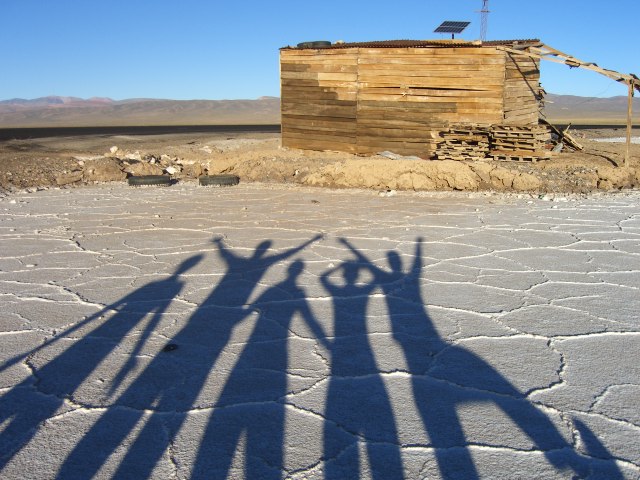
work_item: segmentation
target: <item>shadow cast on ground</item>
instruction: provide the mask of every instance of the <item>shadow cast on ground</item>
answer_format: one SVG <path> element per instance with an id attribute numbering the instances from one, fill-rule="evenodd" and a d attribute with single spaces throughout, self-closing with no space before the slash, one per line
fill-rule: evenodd
<path id="1" fill-rule="evenodd" d="M 177 437 L 220 356 L 237 325 L 256 311 L 258 318 L 210 413 L 189 474 L 191 478 L 227 478 L 240 441 L 244 438 L 244 477 L 281 479 L 285 474 L 285 410 L 291 361 L 289 349 L 292 319 L 301 316 L 319 344 L 329 353 L 330 374 L 324 414 L 323 451 L 325 479 L 359 478 L 365 451 L 373 479 L 405 479 L 401 446 L 393 408 L 367 327 L 367 306 L 374 292 L 382 292 L 394 338 L 405 360 L 414 404 L 429 442 L 423 446 L 433 450 L 443 478 L 480 478 L 457 408 L 466 404 L 491 404 L 507 415 L 556 469 L 584 478 L 596 468 L 611 479 L 623 478 L 612 457 L 595 435 L 581 422 L 574 423 L 587 445 L 591 457 L 578 453 L 540 408 L 528 401 L 498 370 L 477 355 L 440 337 L 427 312 L 421 284 L 423 255 L 421 238 L 416 240 L 412 264 L 406 270 L 399 252 L 387 251 L 387 267 L 381 268 L 346 239 L 339 240 L 352 256 L 319 276 L 321 283 L 332 302 L 333 324 L 328 326 L 315 318 L 299 278 L 306 268 L 302 258 L 291 259 L 285 279 L 266 288 L 251 305 L 247 304 L 270 267 L 293 258 L 321 237 L 315 237 L 300 245 L 280 253 L 268 254 L 273 242 L 261 242 L 249 257 L 236 254 L 219 239 L 213 240 L 226 273 L 168 343 L 181 347 L 169 353 L 161 349 L 100 416 L 63 461 L 56 478 L 93 478 L 136 427 L 141 427 L 116 468 L 115 478 L 148 478 Z M 0 471 L 31 441 L 40 428 L 80 386 L 117 345 L 151 313 L 151 320 L 144 326 L 129 359 L 113 376 L 108 394 L 114 395 L 134 369 L 135 360 L 164 312 L 183 287 L 180 276 L 202 260 L 199 254 L 184 261 L 169 278 L 143 286 L 99 313 L 117 311 L 32 374 L 30 378 L 5 392 L 0 399 L 0 423 L 6 423 L 0 434 Z M 97 321 L 97 314 L 40 347 L 47 348 L 64 335 Z M 25 358 L 26 354 L 4 363 L 2 369 Z"/>

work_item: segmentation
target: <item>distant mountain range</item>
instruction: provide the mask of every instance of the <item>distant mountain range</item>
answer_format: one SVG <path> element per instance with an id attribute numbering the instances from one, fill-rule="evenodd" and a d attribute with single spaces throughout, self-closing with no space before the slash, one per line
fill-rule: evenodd
<path id="1" fill-rule="evenodd" d="M 248 124 L 278 124 L 280 120 L 280 99 L 276 97 L 263 97 L 253 100 L 186 100 L 130 99 L 117 101 L 107 98 L 85 98 L 50 96 L 33 99 L 14 99 L 0 101 L 0 128 L 4 127 L 123 126 Z M 544 111 L 548 120 L 558 123 L 590 124 L 605 123 L 622 123 L 626 122 L 627 96 L 604 98 L 548 94 Z M 633 100 L 634 122 L 640 122 L 640 97 Z"/>
<path id="2" fill-rule="evenodd" d="M 131 126 L 245 124 L 278 124 L 280 120 L 280 99 L 276 97 L 263 97 L 253 100 L 173 100 L 151 99 L 130 99 L 117 101 L 106 98 L 85 98 L 49 96 L 35 99 L 15 99 L 0 101 L 0 127 L 20 127 Z"/>
<path id="3" fill-rule="evenodd" d="M 108 98 L 100 98 L 96 97 L 85 99 L 74 97 L 49 96 L 33 99 L 26 99 L 16 98 L 8 100 L 0 101 L 0 111 L 18 111 L 26 109 L 41 108 L 70 107 L 97 106 L 112 105 L 110 104 L 118 103 Z"/>
<path id="4" fill-rule="evenodd" d="M 618 96 L 605 98 L 595 97 L 586 97 L 566 95 L 546 94 L 544 113 L 550 121 L 558 123 L 584 123 L 588 124 L 603 123 L 625 123 L 627 116 L 628 96 Z M 632 105 L 633 118 L 635 123 L 640 123 L 640 97 L 634 97 Z"/>

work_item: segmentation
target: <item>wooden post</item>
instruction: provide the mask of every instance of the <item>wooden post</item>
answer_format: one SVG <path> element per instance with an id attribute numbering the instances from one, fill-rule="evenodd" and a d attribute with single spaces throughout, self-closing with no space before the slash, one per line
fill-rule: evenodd
<path id="1" fill-rule="evenodd" d="M 628 103 L 627 122 L 626 143 L 626 147 L 624 160 L 623 164 L 628 166 L 630 162 L 630 145 L 631 141 L 632 121 L 632 102 L 634 94 L 634 87 L 633 80 L 629 80 L 628 87 L 629 87 L 628 94 Z"/>

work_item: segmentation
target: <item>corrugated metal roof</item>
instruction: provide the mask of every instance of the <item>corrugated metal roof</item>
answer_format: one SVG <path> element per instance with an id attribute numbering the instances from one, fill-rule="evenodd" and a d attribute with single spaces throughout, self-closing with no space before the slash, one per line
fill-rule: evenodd
<path id="1" fill-rule="evenodd" d="M 281 49 L 332 49 L 355 48 L 419 48 L 472 47 L 512 46 L 521 45 L 531 45 L 540 44 L 540 39 L 501 40 L 487 41 L 483 42 L 477 41 L 467 41 L 455 40 L 393 40 L 362 42 L 340 43 L 336 43 L 329 46 L 316 47 L 310 46 L 301 46 L 303 47 L 289 46 L 284 47 Z"/>

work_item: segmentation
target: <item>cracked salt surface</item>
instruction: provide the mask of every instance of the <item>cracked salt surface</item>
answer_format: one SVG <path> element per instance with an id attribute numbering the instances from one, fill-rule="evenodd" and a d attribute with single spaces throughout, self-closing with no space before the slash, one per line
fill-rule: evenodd
<path id="1" fill-rule="evenodd" d="M 226 189 L 204 189 L 187 184 L 164 189 L 132 189 L 121 185 L 18 194 L 0 199 L 0 477 L 5 478 L 332 478 L 640 478 L 640 193 L 579 197 L 563 203 L 513 196 L 400 193 L 390 198 L 364 191 L 334 191 L 253 184 Z"/>

